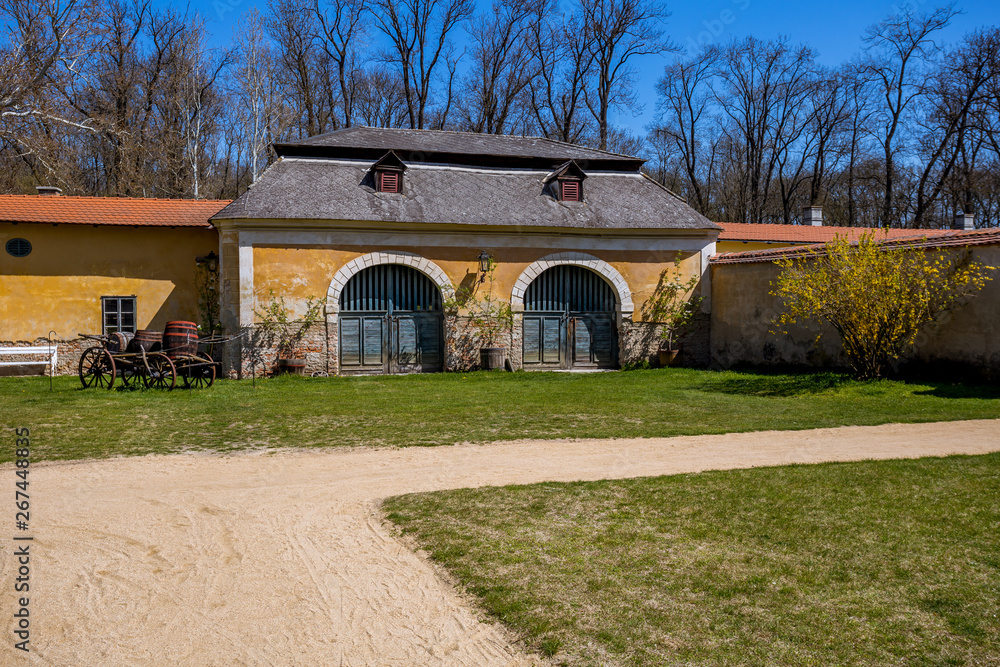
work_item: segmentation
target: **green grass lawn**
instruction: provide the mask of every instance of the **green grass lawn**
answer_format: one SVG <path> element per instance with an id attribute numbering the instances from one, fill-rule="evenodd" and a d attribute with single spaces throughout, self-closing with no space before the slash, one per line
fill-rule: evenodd
<path id="1" fill-rule="evenodd" d="M 788 665 L 908 665 L 999 665 L 1000 657 L 1000 453 L 985 456 L 765 468 L 618 481 L 554 483 L 409 495 L 386 500 L 388 515 L 475 595 L 485 610 L 511 627 L 532 648 L 570 665 Z"/>
<path id="2" fill-rule="evenodd" d="M 1000 387 L 856 381 L 836 374 L 775 375 L 683 369 L 668 369 L 594 374 L 536 373 L 455 373 L 393 377 L 331 378 L 321 379 L 284 377 L 263 381 L 219 382 L 211 389 L 173 392 L 82 389 L 76 377 L 56 378 L 53 393 L 46 378 L 0 378 L 0 426 L 6 429 L 24 426 L 32 428 L 33 453 L 37 458 L 62 459 L 178 452 L 197 448 L 224 452 L 246 448 L 360 445 L 432 445 L 530 438 L 555 438 L 664 436 L 774 429 L 798 429 L 855 424 L 872 424 L 1000 417 Z M 1 448 L 0 461 L 11 461 L 11 448 Z"/>

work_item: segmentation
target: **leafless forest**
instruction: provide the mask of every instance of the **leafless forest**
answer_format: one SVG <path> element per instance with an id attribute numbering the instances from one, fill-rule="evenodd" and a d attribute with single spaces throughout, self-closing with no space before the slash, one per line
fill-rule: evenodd
<path id="1" fill-rule="evenodd" d="M 947 225 L 957 211 L 974 212 L 979 226 L 1000 225 L 1000 28 L 984 27 L 951 44 L 939 34 L 956 15 L 954 5 L 925 10 L 914 3 L 865 30 L 862 50 L 835 69 L 820 65 L 811 46 L 790 39 L 741 38 L 685 53 L 670 39 L 669 7 L 647 0 L 495 0 L 490 8 L 470 0 L 270 0 L 265 13 L 247 12 L 227 48 L 214 47 L 202 18 L 193 12 L 154 8 L 148 0 L 0 0 L 5 32 L 0 61 L 0 191 L 29 194 L 37 184 L 58 185 L 67 194 L 156 197 L 233 198 L 250 185 L 274 158 L 269 144 L 359 125 L 538 135 L 646 157 L 648 172 L 713 220 L 791 223 L 805 205 L 823 205 L 829 225 L 935 227 Z M 657 87 L 657 119 L 643 137 L 611 124 L 609 118 L 638 104 L 636 56 L 661 53 L 665 69 Z M 234 10 L 222 0 L 213 11 Z"/>

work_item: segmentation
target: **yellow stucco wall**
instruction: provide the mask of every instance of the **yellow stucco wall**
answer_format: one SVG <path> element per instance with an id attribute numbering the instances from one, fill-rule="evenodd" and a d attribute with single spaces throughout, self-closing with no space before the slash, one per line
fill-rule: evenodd
<path id="1" fill-rule="evenodd" d="M 331 280 L 336 272 L 348 262 L 370 252 L 398 251 L 416 254 L 434 263 L 446 273 L 454 288 L 477 280 L 479 248 L 368 246 L 345 246 L 334 248 L 297 248 L 257 246 L 253 248 L 254 271 L 254 290 L 258 303 L 267 298 L 270 291 L 286 299 L 286 303 L 297 315 L 304 312 L 306 299 L 310 297 L 325 299 Z M 672 263 L 677 253 L 671 252 L 587 250 L 587 253 L 605 261 L 620 273 L 630 288 L 636 309 L 633 320 L 640 321 L 643 304 L 655 290 L 661 271 Z M 522 273 L 531 263 L 557 251 L 550 248 L 494 248 L 489 250 L 497 264 L 494 275 L 495 287 L 504 300 L 509 299 L 515 283 Z M 684 277 L 700 273 L 700 252 L 681 252 Z"/>
<path id="2" fill-rule="evenodd" d="M 0 245 L 15 237 L 26 238 L 32 245 L 31 255 L 16 259 L 0 249 L 0 341 L 31 341 L 45 336 L 51 328 L 61 340 L 75 338 L 77 333 L 101 333 L 101 296 L 137 296 L 137 328 L 161 329 L 169 319 L 198 320 L 197 299 L 194 286 L 195 258 L 218 249 L 218 235 L 214 229 L 92 226 L 0 223 Z"/>
<path id="3" fill-rule="evenodd" d="M 915 343 L 917 358 L 923 361 L 931 361 L 945 359 L 973 366 L 984 366 L 991 371 L 987 374 L 994 379 L 1000 379 L 1000 245 L 985 245 L 970 248 L 973 259 L 983 265 L 997 267 L 991 273 L 992 279 L 979 294 L 965 305 L 941 317 L 939 321 L 928 327 L 918 337 Z"/>
<path id="4" fill-rule="evenodd" d="M 787 333 L 777 333 L 778 327 L 773 323 L 783 310 L 779 300 L 770 293 L 780 271 L 776 264 L 766 263 L 718 264 L 711 267 L 713 298 L 711 320 L 711 351 L 713 364 L 724 368 L 740 364 L 791 364 L 823 367 L 846 364 L 839 336 L 830 325 L 816 321 L 790 327 Z M 1000 286 L 1000 270 L 995 270 L 987 287 L 967 304 L 924 328 L 906 357 L 920 362 L 960 364 L 966 368 L 955 367 L 956 373 L 971 370 L 993 378 L 1000 377 Z M 974 260 L 988 266 L 1000 267 L 1000 244 L 969 247 Z"/>

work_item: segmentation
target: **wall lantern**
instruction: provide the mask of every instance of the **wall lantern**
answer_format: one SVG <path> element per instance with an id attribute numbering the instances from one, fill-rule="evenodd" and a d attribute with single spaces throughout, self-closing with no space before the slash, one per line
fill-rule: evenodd
<path id="1" fill-rule="evenodd" d="M 482 275 L 480 278 L 480 283 L 485 282 L 486 275 L 490 270 L 492 261 L 492 257 L 484 249 L 478 257 L 479 263 L 479 269 Z"/>
<path id="2" fill-rule="evenodd" d="M 218 270 L 218 260 L 219 258 L 213 250 L 208 255 L 196 258 L 196 264 L 200 266 L 203 265 L 207 265 L 208 271 L 213 273 Z"/>

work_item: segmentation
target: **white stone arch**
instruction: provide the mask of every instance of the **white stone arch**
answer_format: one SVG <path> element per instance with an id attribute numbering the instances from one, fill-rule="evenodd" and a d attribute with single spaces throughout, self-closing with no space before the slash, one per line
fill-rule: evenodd
<path id="1" fill-rule="evenodd" d="M 625 280 L 617 270 L 606 262 L 589 254 L 577 252 L 564 252 L 546 256 L 532 263 L 525 269 L 517 280 L 512 291 L 511 302 L 512 310 L 519 313 L 524 311 L 523 297 L 527 288 L 544 270 L 560 265 L 575 265 L 587 268 L 602 276 L 615 292 L 619 307 L 619 312 L 624 316 L 632 316 L 634 309 L 631 293 Z"/>
<path id="2" fill-rule="evenodd" d="M 447 299 L 453 292 L 452 284 L 443 270 L 434 263 L 416 254 L 396 251 L 380 251 L 366 254 L 353 259 L 338 270 L 331 281 L 328 291 L 326 305 L 326 313 L 333 315 L 339 313 L 339 300 L 342 292 L 348 281 L 356 274 L 370 267 L 386 264 L 397 264 L 409 266 L 421 272 L 433 281 L 441 290 L 443 299 Z"/>

